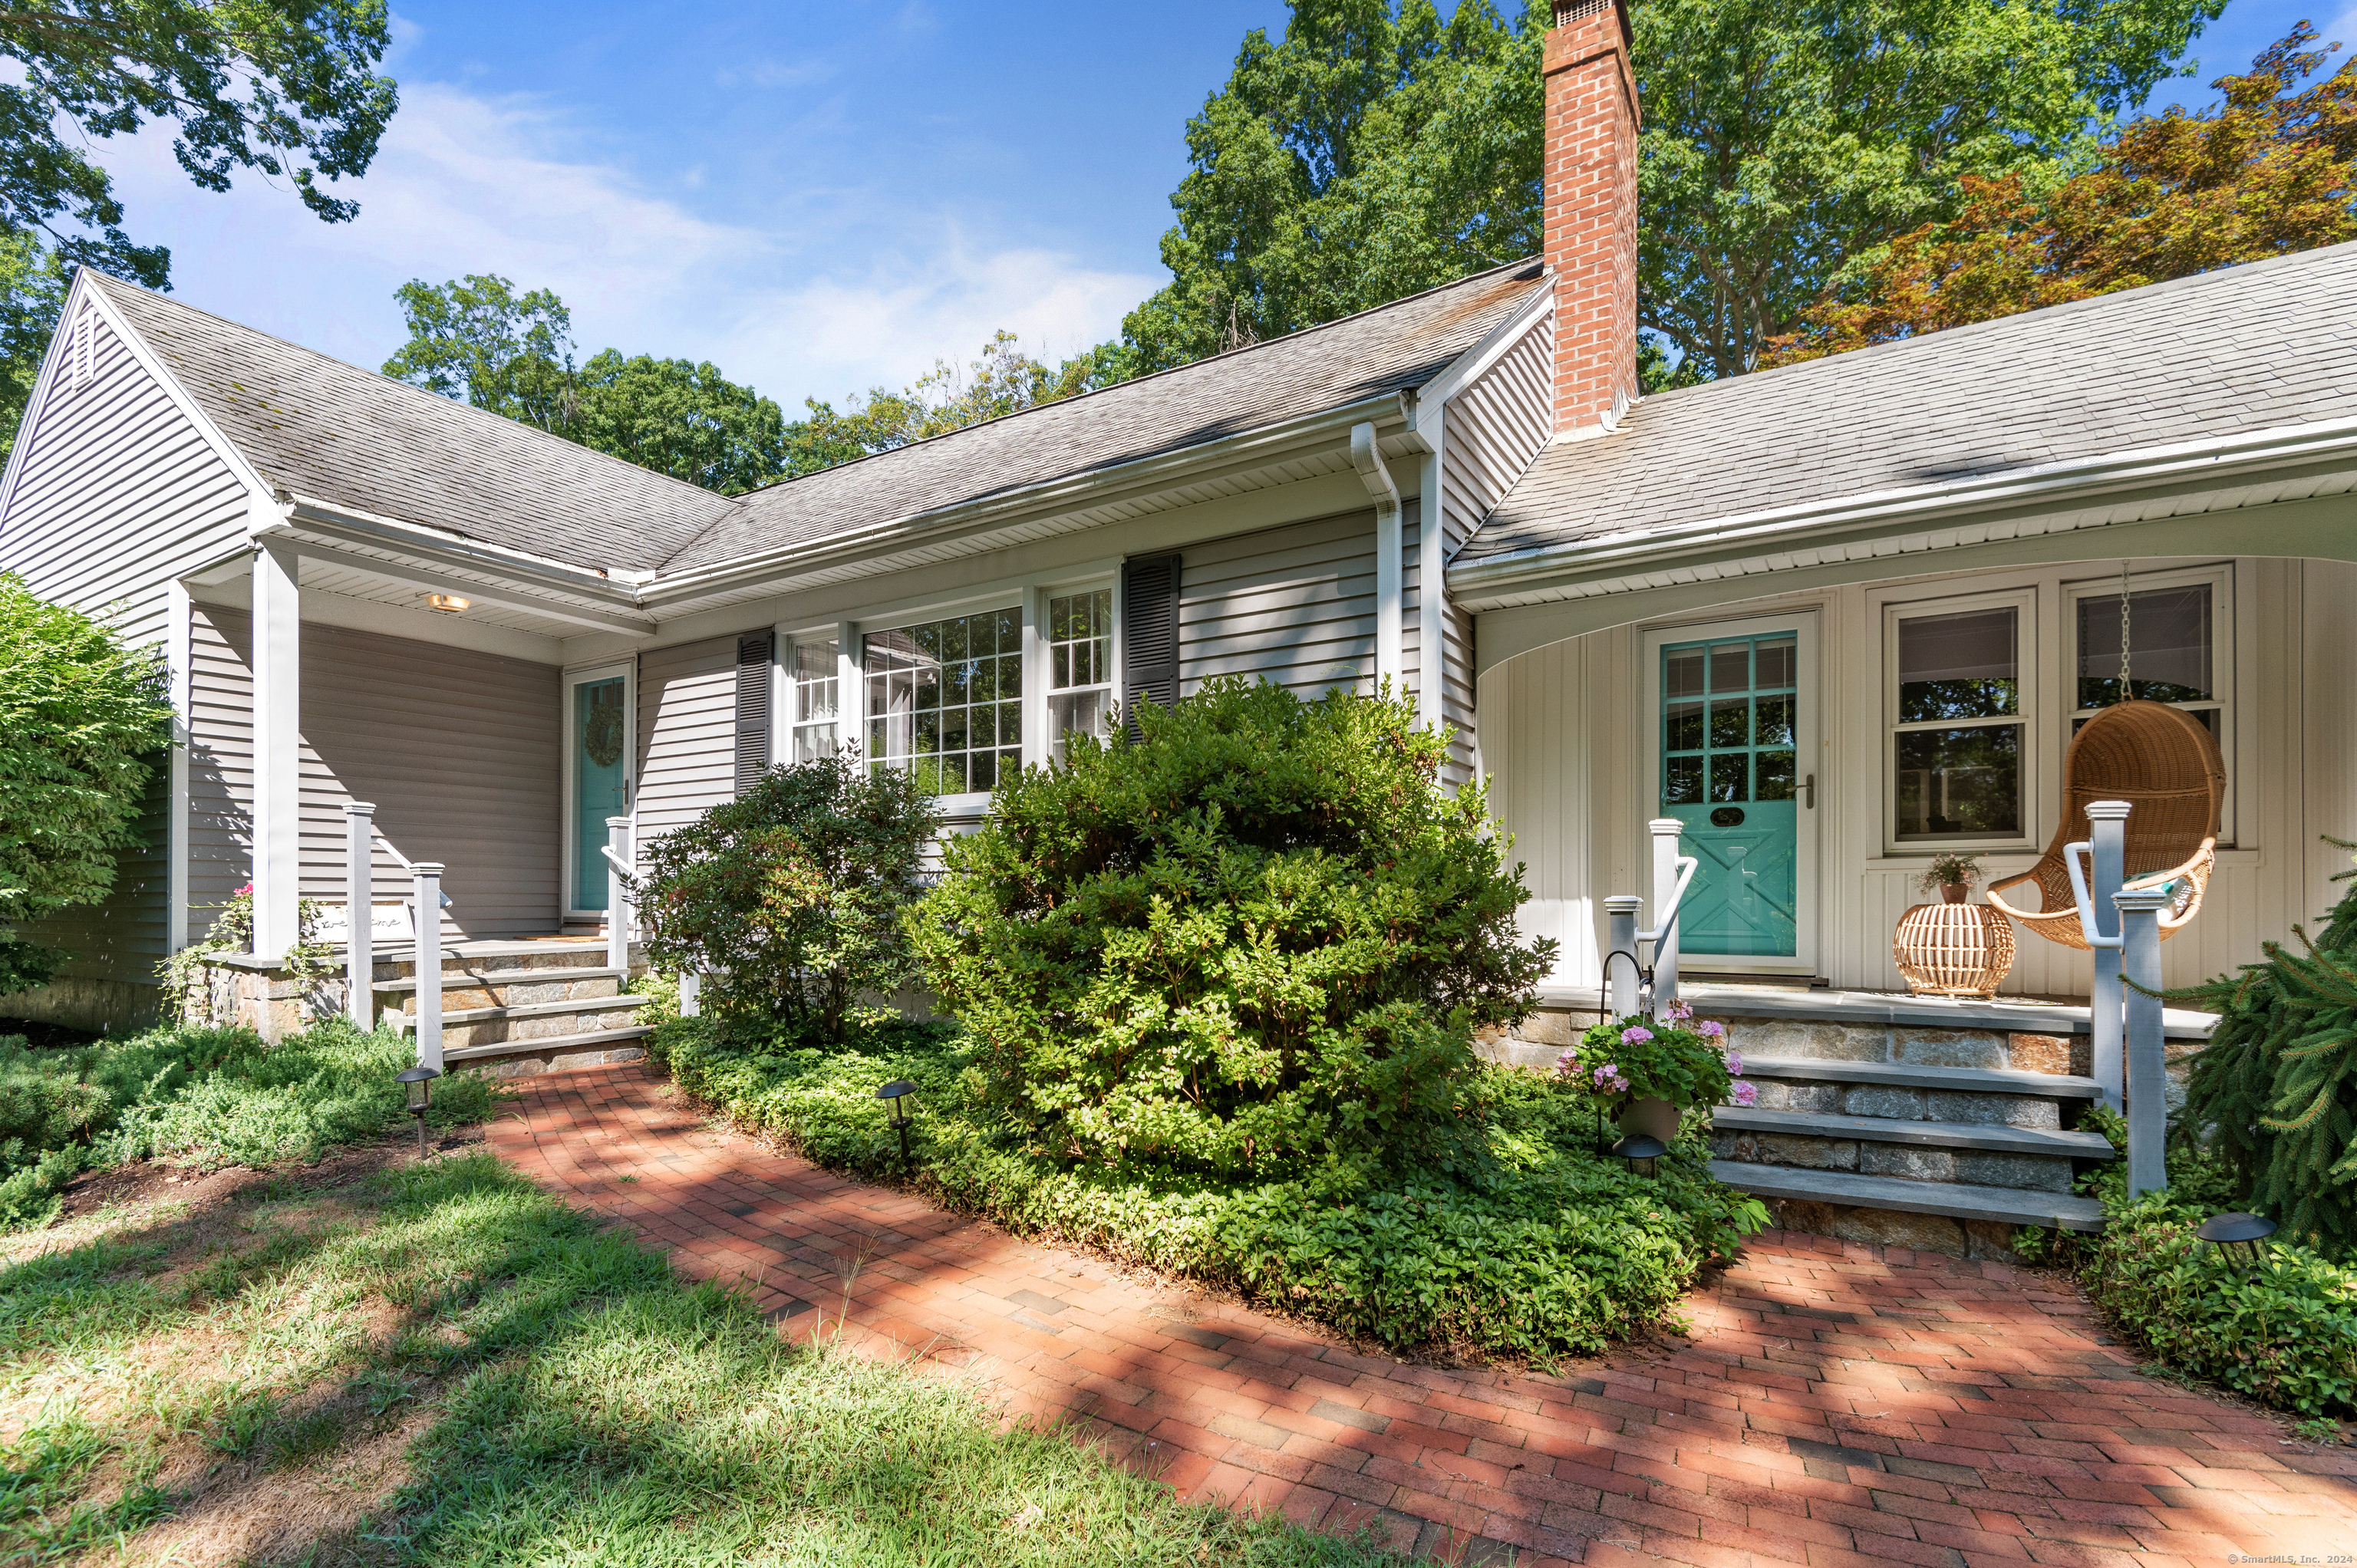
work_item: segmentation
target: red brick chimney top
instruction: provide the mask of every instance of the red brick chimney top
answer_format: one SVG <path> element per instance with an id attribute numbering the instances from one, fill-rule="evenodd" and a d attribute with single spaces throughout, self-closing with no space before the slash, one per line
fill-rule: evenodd
<path id="1" fill-rule="evenodd" d="M 1630 59 L 1631 38 L 1625 0 L 1556 0 L 1544 49 L 1544 256 L 1555 288 L 1555 426 L 1558 435 L 1599 433 L 1610 429 L 1637 394 L 1637 140 L 1640 114 Z"/>

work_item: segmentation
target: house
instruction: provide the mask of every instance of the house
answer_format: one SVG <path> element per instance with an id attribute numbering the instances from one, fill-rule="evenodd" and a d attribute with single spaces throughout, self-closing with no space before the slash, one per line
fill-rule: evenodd
<path id="1" fill-rule="evenodd" d="M 404 897 L 400 857 L 447 865 L 446 937 L 489 963 L 603 920 L 605 820 L 625 813 L 640 844 L 729 796 L 751 772 L 857 737 L 884 764 L 919 768 L 953 817 L 978 818 L 1006 769 L 1051 759 L 1069 728 L 1103 730 L 1117 697 L 1184 693 L 1215 674 L 1265 678 L 1307 693 L 1392 681 L 1453 736 L 1451 782 L 1484 774 L 1534 890 L 1526 925 L 1563 945 L 1530 1046 L 1546 1050 L 1598 1003 L 1602 897 L 1647 890 L 1648 819 L 1678 814 L 1703 865 L 1684 924 L 1686 978 L 1758 986 L 1731 1010 L 1792 1061 L 1731 1156 L 1780 1199 L 1935 1219 L 1934 1245 L 1979 1245 L 1974 1225 L 2061 1214 L 2070 1172 L 2100 1150 L 2067 1125 L 2083 1104 L 2085 1010 L 2032 1002 L 2087 993 L 2086 955 L 2026 936 L 2001 1002 L 1975 1009 L 1900 999 L 1889 934 L 1933 852 L 1972 851 L 1997 875 L 2030 867 L 2057 823 L 2063 746 L 2115 690 L 2125 592 L 2135 679 L 2211 729 L 2229 775 L 2218 863 L 2200 917 L 2165 950 L 2172 983 L 2220 973 L 2328 907 L 2347 856 L 2319 835 L 2356 834 L 2357 247 L 2331 248 L 1724 382 L 1641 398 L 1636 378 L 1634 94 L 1616 0 L 1559 0 L 1547 47 L 1547 253 L 1352 317 L 735 498 L 716 497 L 91 273 L 77 278 L 0 491 L 0 567 L 162 648 L 186 732 L 113 903 L 57 934 L 85 956 L 55 987 L 0 1009 L 125 1024 L 154 1011 L 153 967 L 251 879 L 261 953 L 295 941 L 299 898 L 343 901 L 345 801 L 377 803 L 379 903 Z M 1914 701 L 1943 682 L 1968 690 L 1967 712 Z"/>

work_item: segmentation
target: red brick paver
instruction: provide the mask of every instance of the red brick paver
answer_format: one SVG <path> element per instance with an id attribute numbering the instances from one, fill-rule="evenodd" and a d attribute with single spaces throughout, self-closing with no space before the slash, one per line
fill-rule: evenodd
<path id="1" fill-rule="evenodd" d="M 984 1374 L 1014 1412 L 1062 1420 L 1189 1496 L 1218 1496 L 1329 1528 L 1372 1520 L 1401 1547 L 1480 1562 L 1621 1563 L 1767 1564 L 2217 1565 L 2239 1556 L 2326 1563 L 2357 1549 L 2357 1456 L 2287 1444 L 2276 1423 L 2135 1374 L 2131 1355 L 2098 1342 L 2079 1303 L 2032 1274 L 1993 1264 L 1780 1233 L 1755 1239 L 1739 1263 L 1688 1299 L 1692 1339 L 1660 1350 L 1631 1349 L 1556 1376 L 1436 1368 L 1358 1353 L 1338 1339 L 1232 1305 L 1137 1281 L 1086 1254 L 1017 1240 L 895 1191 L 853 1181 L 708 1126 L 644 1069 L 621 1066 L 525 1079 L 519 1111 L 493 1124 L 493 1146 L 565 1197 L 629 1221 L 689 1275 L 747 1280 L 786 1333 L 834 1332 L 871 1351 L 924 1357 Z"/>

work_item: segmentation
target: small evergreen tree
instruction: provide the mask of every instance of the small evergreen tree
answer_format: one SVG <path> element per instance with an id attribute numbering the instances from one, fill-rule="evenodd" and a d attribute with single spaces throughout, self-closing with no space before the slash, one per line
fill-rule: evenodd
<path id="1" fill-rule="evenodd" d="M 19 923 L 103 899 L 114 883 L 117 852 L 140 843 L 134 827 L 156 757 L 172 741 L 171 717 L 158 665 L 150 651 L 129 649 L 108 628 L 82 613 L 37 598 L 13 575 L 0 573 L 0 995 L 46 984 L 67 954 L 20 939 Z"/>
<path id="2" fill-rule="evenodd" d="M 2179 1137 L 2211 1136 L 2234 1168 L 2245 1202 L 2276 1220 L 2285 1236 L 2339 1260 L 2357 1256 L 2357 886 L 2352 886 L 2330 912 L 2326 928 L 2314 941 L 2295 925 L 2304 955 L 2271 940 L 2264 945 L 2266 962 L 2244 966 L 2242 974 L 2170 995 L 2221 1013 L 2210 1042 L 2192 1059 Z"/>
<path id="3" fill-rule="evenodd" d="M 1555 948 L 1518 937 L 1513 914 L 1527 897 L 1475 783 L 1450 796 L 1438 784 L 1448 738 L 1416 725 L 1412 703 L 1335 693 L 1310 703 L 1276 686 L 1217 681 L 1168 712 L 1149 705 L 1139 716 L 1143 740 L 1071 738 L 1065 766 L 1027 769 L 999 790 L 991 822 L 945 846 L 946 874 L 910 921 L 930 983 L 978 1042 L 978 1090 L 1054 1155 L 1077 1160 L 1272 1178 L 1328 1158 L 1419 1157 L 1447 1137 L 1474 1065 L 1473 1029 L 1521 1017 Z"/>
<path id="4" fill-rule="evenodd" d="M 658 965 L 694 969 L 707 976 L 705 994 L 716 1012 L 737 1024 L 778 1025 L 836 1043 L 846 1037 L 862 995 L 889 996 L 913 977 L 914 966 L 901 918 L 920 892 L 922 851 L 939 822 L 930 800 L 902 769 L 867 770 L 855 753 L 770 770 L 744 794 L 654 842 L 646 849 L 639 897 L 650 958 Z"/>

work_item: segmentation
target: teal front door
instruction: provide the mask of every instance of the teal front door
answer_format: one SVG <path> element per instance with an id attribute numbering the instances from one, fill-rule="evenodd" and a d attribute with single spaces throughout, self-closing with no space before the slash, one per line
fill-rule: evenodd
<path id="1" fill-rule="evenodd" d="M 1681 954 L 1789 960 L 1800 957 L 1800 891 L 1801 690 L 1798 633 L 1790 630 L 1666 644 L 1660 649 L 1661 813 L 1684 822 L 1683 848 L 1699 862 L 1678 919 Z"/>

